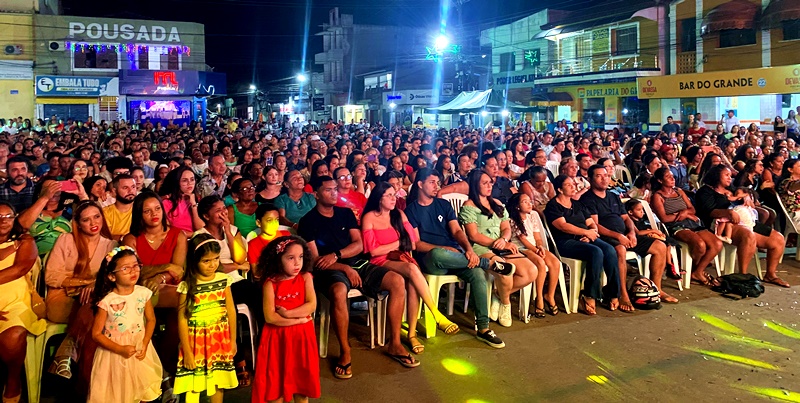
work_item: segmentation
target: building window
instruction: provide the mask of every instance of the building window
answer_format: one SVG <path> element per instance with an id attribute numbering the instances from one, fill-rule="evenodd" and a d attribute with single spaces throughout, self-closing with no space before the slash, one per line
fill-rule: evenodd
<path id="1" fill-rule="evenodd" d="M 172 50 L 167 53 L 160 55 L 160 70 L 179 70 L 179 55 L 177 50 Z"/>
<path id="2" fill-rule="evenodd" d="M 137 49 L 138 54 L 137 57 L 137 68 L 140 69 L 145 69 L 143 70 L 149 69 L 149 53 L 147 50 L 141 49 Z"/>
<path id="3" fill-rule="evenodd" d="M 783 40 L 796 40 L 800 39 L 800 20 L 791 20 L 782 22 L 783 28 Z"/>
<path id="4" fill-rule="evenodd" d="M 115 47 L 108 47 L 104 49 L 98 48 L 96 49 L 90 47 L 82 50 L 77 48 L 74 52 L 73 65 L 73 69 L 109 69 L 118 70 L 118 54 Z"/>
<path id="5" fill-rule="evenodd" d="M 689 52 L 696 51 L 697 40 L 696 35 L 696 18 L 688 18 L 681 21 L 681 52 Z"/>
<path id="6" fill-rule="evenodd" d="M 753 45 L 756 44 L 756 33 L 755 29 L 732 29 L 728 30 L 724 30 L 720 31 L 720 48 L 724 48 L 749 45 Z"/>
<path id="7" fill-rule="evenodd" d="M 516 56 L 515 52 L 507 52 L 509 53 L 504 53 L 500 55 L 500 72 L 515 71 L 516 69 L 515 62 Z"/>
<path id="8" fill-rule="evenodd" d="M 635 26 L 631 26 L 612 30 L 612 43 L 615 48 L 611 50 L 613 55 L 629 55 L 638 53 L 638 28 Z"/>

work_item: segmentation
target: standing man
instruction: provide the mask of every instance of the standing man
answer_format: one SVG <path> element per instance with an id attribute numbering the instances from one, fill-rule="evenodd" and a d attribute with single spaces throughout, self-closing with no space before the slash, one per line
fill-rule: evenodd
<path id="1" fill-rule="evenodd" d="M 402 276 L 383 267 L 372 264 L 362 258 L 363 244 L 361 233 L 355 217 L 350 209 L 335 206 L 338 198 L 337 183 L 330 176 L 321 176 L 316 184 L 315 194 L 317 201 L 316 206 L 301 219 L 298 228 L 298 234 L 307 242 L 314 264 L 314 286 L 317 291 L 324 294 L 330 301 L 335 333 L 340 344 L 340 356 L 334 371 L 334 377 L 341 379 L 350 379 L 353 374 L 351 366 L 351 349 L 348 338 L 349 315 L 347 294 L 351 288 L 358 288 L 364 295 L 377 300 L 381 294 L 388 293 L 387 323 L 390 337 L 387 348 L 389 355 L 405 367 L 417 367 L 420 363 L 405 350 L 400 339 L 400 331 L 405 301 L 405 281 Z"/>
<path id="2" fill-rule="evenodd" d="M 132 155 L 133 162 L 136 166 L 141 167 L 144 173 L 145 179 L 154 179 L 154 169 L 145 163 L 144 154 L 141 150 L 135 150 Z"/>
<path id="3" fill-rule="evenodd" d="M 661 281 L 665 269 L 667 248 L 665 242 L 646 236 L 637 236 L 633 222 L 626 212 L 619 195 L 608 191 L 609 175 L 603 166 L 593 165 L 589 170 L 591 189 L 581 197 L 580 201 L 597 225 L 601 239 L 614 247 L 617 253 L 620 273 L 620 310 L 631 313 L 634 309 L 628 296 L 626 279 L 627 271 L 626 253 L 629 249 L 642 258 L 648 254 L 651 254 L 650 267 L 650 277 L 659 290 L 662 301 L 670 303 L 678 303 L 677 299 L 664 292 Z"/>
<path id="4" fill-rule="evenodd" d="M 726 133 L 730 133 L 733 126 L 740 126 L 740 121 L 735 115 L 733 110 L 727 110 L 727 116 L 723 115 L 719 123 L 725 126 Z"/>
<path id="5" fill-rule="evenodd" d="M 477 339 L 495 348 L 502 348 L 506 345 L 489 327 L 488 311 L 489 307 L 485 270 L 492 270 L 501 275 L 514 275 L 508 263 L 502 262 L 492 263 L 488 259 L 479 257 L 473 250 L 470 242 L 461 228 L 452 206 L 446 201 L 435 196 L 440 189 L 441 179 L 437 171 L 429 168 L 423 168 L 417 172 L 416 182 L 408 199 L 408 204 L 405 211 L 411 225 L 415 228 L 418 238 L 415 255 L 424 273 L 436 275 L 455 275 L 469 283 L 476 317 Z"/>
<path id="6" fill-rule="evenodd" d="M 680 132 L 680 128 L 678 124 L 674 123 L 673 117 L 668 115 L 667 119 L 667 123 L 662 126 L 662 131 L 663 131 L 668 134 L 676 133 Z"/>
<path id="7" fill-rule="evenodd" d="M 112 187 L 114 191 L 115 203 L 103 208 L 103 212 L 113 240 L 121 241 L 123 237 L 129 233 L 132 220 L 132 204 L 137 192 L 136 182 L 133 177 L 128 174 L 118 174 L 112 181 Z"/>

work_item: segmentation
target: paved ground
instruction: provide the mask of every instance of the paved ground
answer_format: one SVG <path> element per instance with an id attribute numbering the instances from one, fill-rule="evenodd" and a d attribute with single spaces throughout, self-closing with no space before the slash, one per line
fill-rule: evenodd
<path id="1" fill-rule="evenodd" d="M 352 333 L 354 378 L 345 381 L 335 380 L 330 371 L 339 349 L 334 336 L 330 341 L 329 358 L 321 361 L 323 402 L 523 402 L 546 401 L 588 402 L 649 401 L 760 401 L 772 397 L 777 400 L 800 402 L 800 288 L 782 289 L 772 286 L 760 298 L 737 301 L 726 299 L 698 285 L 687 291 L 666 289 L 681 300 L 680 304 L 664 306 L 661 310 L 628 314 L 600 309 L 596 317 L 574 314 L 533 320 L 528 325 L 516 320 L 511 328 L 494 327 L 507 344 L 506 349 L 496 350 L 476 341 L 471 330 L 471 317 L 456 313 L 455 320 L 465 329 L 456 336 L 442 336 L 427 340 L 425 353 L 417 357 L 423 364 L 415 369 L 405 369 L 384 355 L 383 349 L 369 350 L 369 337 L 363 319 L 353 318 Z M 800 265 L 787 256 L 786 263 L 780 266 L 779 274 L 790 283 L 800 285 Z M 227 394 L 225 402 L 250 402 L 250 390 L 242 389 Z"/>

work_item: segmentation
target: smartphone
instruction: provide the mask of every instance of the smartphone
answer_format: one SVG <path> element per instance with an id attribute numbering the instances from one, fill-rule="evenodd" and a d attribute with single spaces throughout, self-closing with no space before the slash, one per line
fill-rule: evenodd
<path id="1" fill-rule="evenodd" d="M 265 165 L 266 165 L 270 166 L 274 164 L 273 163 L 274 158 L 270 156 L 271 157 L 266 157 L 265 161 Z"/>
<path id="2" fill-rule="evenodd" d="M 64 192 L 77 192 L 78 188 L 77 183 L 73 180 L 64 180 L 66 181 L 61 181 L 61 191 Z"/>
<path id="3" fill-rule="evenodd" d="M 713 146 L 702 146 L 701 148 L 705 154 L 708 154 L 709 152 L 713 152 L 714 148 Z"/>

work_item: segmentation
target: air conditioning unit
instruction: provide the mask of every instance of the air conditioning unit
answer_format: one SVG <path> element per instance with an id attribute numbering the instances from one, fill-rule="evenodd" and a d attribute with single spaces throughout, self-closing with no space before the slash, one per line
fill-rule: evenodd
<path id="1" fill-rule="evenodd" d="M 64 42 L 54 41 L 50 41 L 48 44 L 48 50 L 53 52 L 57 52 L 64 51 L 66 48 Z"/>
<path id="2" fill-rule="evenodd" d="M 6 44 L 8 45 L 4 45 L 4 54 L 7 55 L 20 55 L 23 53 L 23 49 L 22 45 L 18 45 Z"/>

